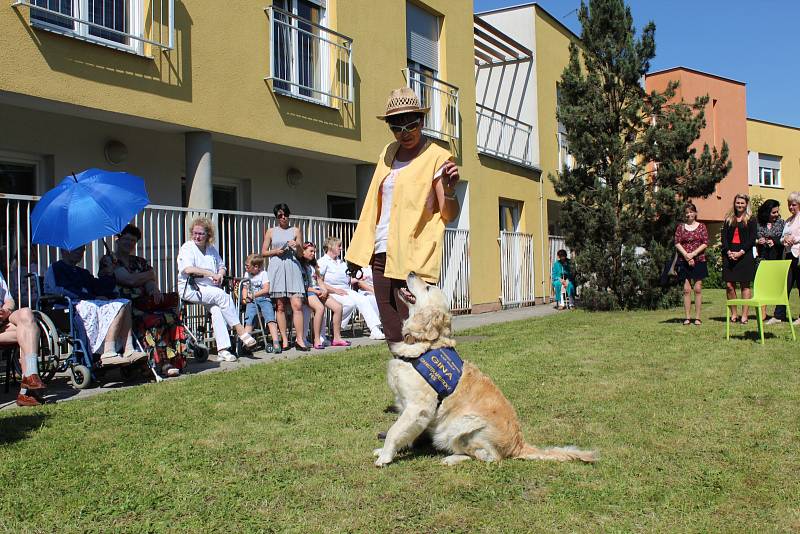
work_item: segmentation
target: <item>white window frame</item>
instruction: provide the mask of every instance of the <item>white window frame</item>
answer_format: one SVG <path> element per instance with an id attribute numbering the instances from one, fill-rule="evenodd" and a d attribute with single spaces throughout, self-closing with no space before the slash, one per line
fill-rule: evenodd
<path id="1" fill-rule="evenodd" d="M 500 226 L 500 231 L 513 232 L 520 232 L 520 225 L 521 221 L 523 202 L 503 198 L 499 198 L 498 210 L 501 210 L 505 208 L 510 210 L 512 221 L 514 228 L 510 230 L 504 230 L 502 227 L 502 222 L 500 219 L 501 211 L 498 212 L 498 222 Z"/>
<path id="2" fill-rule="evenodd" d="M 250 180 L 243 178 L 236 178 L 224 176 L 212 176 L 212 197 L 213 195 L 213 187 L 217 186 L 235 189 L 236 199 L 236 209 L 232 211 L 250 211 L 251 207 L 250 202 L 251 196 L 249 193 L 250 189 Z"/>
<path id="3" fill-rule="evenodd" d="M 295 98 L 308 101 L 328 107 L 334 107 L 329 96 L 323 94 L 319 96 L 308 95 L 300 93 L 303 88 L 299 86 L 300 74 L 300 63 L 295 56 L 299 50 L 296 32 L 292 32 L 291 38 L 289 63 L 290 73 L 290 82 L 287 88 L 278 87 L 273 80 L 273 89 L 276 93 Z M 320 87 L 329 87 L 330 72 L 327 66 L 330 61 L 330 54 L 329 45 L 322 39 L 319 49 L 319 57 L 315 68 L 312 62 L 312 69 L 320 81 Z M 306 0 L 309 4 L 314 4 L 319 10 L 319 24 L 308 20 L 309 24 L 315 25 L 327 28 L 327 15 L 326 2 L 317 0 Z M 297 0 L 286 0 L 288 7 L 287 11 L 296 17 L 300 18 Z M 275 43 L 276 35 L 271 35 L 269 45 L 271 50 L 277 50 Z M 271 61 L 277 61 L 277 53 Z M 269 67 L 274 70 L 274 64 Z M 290 19 L 295 22 L 298 19 Z M 282 8 L 275 6 L 278 10 Z"/>
<path id="4" fill-rule="evenodd" d="M 113 28 L 106 28 L 101 25 L 91 26 L 87 24 L 89 9 L 89 0 L 72 0 L 72 15 L 62 15 L 72 21 L 72 29 L 59 25 L 36 19 L 31 16 L 30 23 L 34 27 L 77 38 L 140 55 L 144 54 L 144 41 L 140 40 L 143 36 L 144 0 L 125 0 L 128 4 L 128 15 L 129 27 L 127 32 L 122 32 L 128 36 L 128 44 L 122 43 L 91 34 L 89 29 L 93 27 L 101 31 L 105 28 L 114 32 Z M 32 10 L 43 9 L 26 2 Z M 78 19 L 77 15 L 82 13 L 86 15 L 84 19 Z"/>
<path id="5" fill-rule="evenodd" d="M 32 165 L 35 169 L 35 179 L 34 196 L 42 196 L 49 188 L 46 183 L 45 166 L 44 157 L 34 154 L 23 153 L 10 151 L 0 150 L 0 162 L 21 165 Z"/>
<path id="6" fill-rule="evenodd" d="M 557 132 L 558 154 L 558 168 L 559 172 L 563 168 L 565 163 L 569 170 L 573 170 L 575 165 L 575 160 L 569 151 L 569 146 L 567 142 L 566 134 L 561 132 Z"/>
<path id="7" fill-rule="evenodd" d="M 759 167 L 758 180 L 758 185 L 762 187 L 782 188 L 780 177 L 780 169 L 764 167 Z"/>

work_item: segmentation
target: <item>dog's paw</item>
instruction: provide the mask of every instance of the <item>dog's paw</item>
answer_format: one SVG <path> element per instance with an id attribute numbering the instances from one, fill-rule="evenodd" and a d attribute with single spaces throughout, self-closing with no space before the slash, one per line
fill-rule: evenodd
<path id="1" fill-rule="evenodd" d="M 382 468 L 391 463 L 392 460 L 387 458 L 379 457 L 373 464 L 377 467 Z"/>
<path id="2" fill-rule="evenodd" d="M 373 450 L 373 456 L 375 457 L 379 457 L 381 454 L 383 449 L 381 448 L 377 448 Z"/>
<path id="3" fill-rule="evenodd" d="M 442 464 L 448 466 L 453 466 L 462 462 L 470 459 L 470 456 L 464 455 L 455 454 L 446 457 L 442 460 Z"/>

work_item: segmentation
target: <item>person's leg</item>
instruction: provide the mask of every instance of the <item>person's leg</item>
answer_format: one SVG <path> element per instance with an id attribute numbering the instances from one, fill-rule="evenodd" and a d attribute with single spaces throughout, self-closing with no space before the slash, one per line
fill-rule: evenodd
<path id="1" fill-rule="evenodd" d="M 211 315 L 212 329 L 216 344 L 217 352 L 230 349 L 231 345 L 227 322 L 226 322 L 221 309 L 216 305 L 212 305 L 209 310 Z"/>
<path id="2" fill-rule="evenodd" d="M 559 309 L 563 309 L 564 303 L 562 300 L 562 290 L 561 283 L 560 279 L 553 281 L 554 293 L 557 305 Z"/>
<path id="3" fill-rule="evenodd" d="M 701 321 L 702 299 L 702 280 L 696 280 L 694 284 L 695 304 L 695 321 Z"/>
<path id="4" fill-rule="evenodd" d="M 293 323 L 296 333 L 295 344 L 302 348 L 306 348 L 305 339 L 305 333 L 303 330 L 304 325 L 303 316 L 303 300 L 301 296 L 293 296 L 290 300 L 293 313 Z"/>
<path id="5" fill-rule="evenodd" d="M 568 280 L 567 287 L 567 293 L 569 302 L 569 306 L 573 308 L 575 307 L 575 303 L 574 301 L 575 297 L 575 293 L 576 293 L 574 284 L 572 281 Z"/>
<path id="6" fill-rule="evenodd" d="M 726 298 L 730 300 L 731 299 L 736 299 L 737 296 L 735 282 L 726 282 Z M 738 318 L 737 310 L 737 306 L 731 306 L 731 320 L 735 322 Z"/>
<path id="7" fill-rule="evenodd" d="M 253 330 L 253 326 L 256 319 L 257 313 L 257 306 L 256 302 L 250 302 L 246 304 L 245 315 L 244 331 L 250 334 Z"/>
<path id="8" fill-rule="evenodd" d="M 343 342 L 341 335 L 341 325 L 343 308 L 341 303 L 329 296 L 324 303 L 326 307 L 331 310 L 332 314 L 333 342 L 335 343 L 339 343 Z"/>
<path id="9" fill-rule="evenodd" d="M 396 295 L 405 282 L 384 277 L 385 259 L 385 254 L 376 254 L 373 258 L 372 265 L 375 294 L 379 310 L 380 321 L 388 343 L 397 343 L 403 341 L 402 330 L 402 323 L 408 316 L 408 309 L 402 300 Z"/>
<path id="10" fill-rule="evenodd" d="M 9 317 L 9 322 L 14 328 L 16 338 L 16 342 L 19 346 L 21 360 L 24 356 L 31 355 L 36 356 L 39 349 L 39 330 L 36 324 L 32 311 L 28 308 L 23 308 L 13 311 Z M 37 373 L 34 360 L 34 368 L 33 373 Z M 23 375 L 25 375 L 26 368 L 23 365 Z"/>
<path id="11" fill-rule="evenodd" d="M 316 347 L 320 345 L 322 324 L 325 317 L 325 307 L 317 296 L 312 294 L 313 295 L 308 295 L 307 300 L 308 306 L 313 313 L 313 326 L 312 330 L 313 334 L 313 338 L 312 345 Z"/>
<path id="12" fill-rule="evenodd" d="M 743 299 L 747 299 L 752 298 L 752 291 L 749 282 L 741 282 L 741 294 Z M 748 321 L 749 307 L 745 305 L 742 308 L 741 320 L 743 323 Z"/>
<path id="13" fill-rule="evenodd" d="M 29 397 L 35 391 L 44 389 L 45 386 L 38 374 L 38 350 L 39 336 L 38 329 L 30 309 L 24 308 L 12 313 L 9 317 L 9 321 L 0 334 L 0 343 L 7 344 L 16 343 L 20 349 L 19 360 L 22 371 L 22 377 L 17 404 L 22 405 L 39 405 L 39 399 Z"/>
<path id="14" fill-rule="evenodd" d="M 348 293 L 347 295 L 342 295 L 332 294 L 332 297 L 342 305 L 342 317 L 340 325 L 342 329 L 346 328 L 349 324 L 356 306 L 355 302 Z"/>
<path id="15" fill-rule="evenodd" d="M 683 300 L 685 316 L 684 324 L 689 324 L 690 322 L 692 290 L 692 285 L 690 279 L 684 279 L 683 290 Z"/>
<path id="16" fill-rule="evenodd" d="M 287 323 L 285 309 L 288 299 L 286 298 L 278 298 L 276 301 L 276 317 L 278 329 L 279 330 L 282 342 L 282 349 L 289 349 L 287 330 Z"/>
<path id="17" fill-rule="evenodd" d="M 124 334 L 127 318 L 125 313 L 126 307 L 122 306 L 119 310 L 109 327 L 104 340 L 103 353 L 109 355 L 113 353 L 118 353 L 127 340 Z"/>
<path id="18" fill-rule="evenodd" d="M 272 300 L 266 297 L 261 297 L 263 298 L 257 299 L 259 308 L 261 311 L 262 317 L 265 322 L 272 340 L 273 347 L 278 347 L 280 346 L 278 334 L 278 326 L 276 320 L 276 316 Z"/>
<path id="19" fill-rule="evenodd" d="M 352 290 L 348 291 L 350 297 L 355 303 L 356 306 L 370 330 L 374 330 L 380 327 L 380 318 L 377 312 L 372 307 L 368 298 L 364 295 Z"/>

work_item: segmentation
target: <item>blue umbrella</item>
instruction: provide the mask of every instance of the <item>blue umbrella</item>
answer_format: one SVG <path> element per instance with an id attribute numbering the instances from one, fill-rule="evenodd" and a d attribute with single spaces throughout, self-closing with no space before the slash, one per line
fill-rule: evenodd
<path id="1" fill-rule="evenodd" d="M 55 188 L 45 194 L 36 205 L 31 215 L 32 237 L 33 243 L 50 245 L 61 248 L 72 250 L 97 239 L 118 233 L 149 203 L 143 179 L 124 172 L 113 172 L 93 168 L 64 178 Z"/>

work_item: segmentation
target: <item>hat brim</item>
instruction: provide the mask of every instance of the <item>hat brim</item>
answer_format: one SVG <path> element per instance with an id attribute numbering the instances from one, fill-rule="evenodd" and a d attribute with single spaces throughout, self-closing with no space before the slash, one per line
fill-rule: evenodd
<path id="1" fill-rule="evenodd" d="M 426 107 L 422 108 L 399 108 L 388 113 L 384 115 L 379 115 L 375 117 L 380 120 L 384 120 L 389 117 L 399 115 L 410 113 L 415 113 L 425 115 L 430 111 L 430 107 Z"/>

